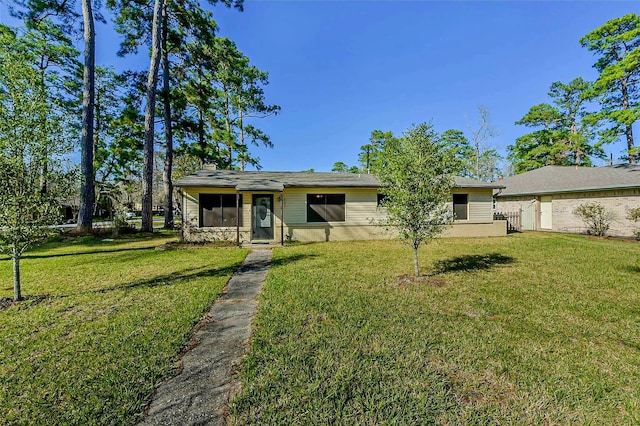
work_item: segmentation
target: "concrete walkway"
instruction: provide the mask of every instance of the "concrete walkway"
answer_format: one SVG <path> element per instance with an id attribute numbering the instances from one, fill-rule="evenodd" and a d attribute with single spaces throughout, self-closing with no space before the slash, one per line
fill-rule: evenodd
<path id="1" fill-rule="evenodd" d="M 239 384 L 235 378 L 234 373 L 241 355 L 245 352 L 250 335 L 252 321 L 257 309 L 257 297 L 261 290 L 271 260 L 272 250 L 265 249 L 250 252 L 238 272 L 231 278 L 221 296 L 213 305 L 204 324 L 194 335 L 195 346 L 182 357 L 183 368 L 181 374 L 162 383 L 155 393 L 147 415 L 139 425 L 225 425 L 224 416 L 231 395 L 238 390 Z"/>

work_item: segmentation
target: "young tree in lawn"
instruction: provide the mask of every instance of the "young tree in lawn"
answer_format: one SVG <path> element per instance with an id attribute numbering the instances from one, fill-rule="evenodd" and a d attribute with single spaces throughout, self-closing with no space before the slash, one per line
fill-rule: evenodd
<path id="1" fill-rule="evenodd" d="M 627 153 L 630 164 L 637 164 L 640 153 L 634 142 L 633 125 L 640 117 L 640 16 L 632 13 L 618 18 L 612 19 L 600 27 L 590 32 L 579 40 L 582 45 L 599 57 L 594 67 L 600 74 L 598 78 L 593 85 L 593 94 L 600 102 L 601 110 L 595 113 L 591 117 L 594 122 L 607 125 L 600 135 L 604 143 L 609 143 L 624 135 L 627 143 Z"/>
<path id="2" fill-rule="evenodd" d="M 402 137 L 391 139 L 385 143 L 381 156 L 382 164 L 377 174 L 381 182 L 381 191 L 385 196 L 381 203 L 388 213 L 387 226 L 397 229 L 401 239 L 408 241 L 413 250 L 415 275 L 419 276 L 418 250 L 420 245 L 438 237 L 453 222 L 453 214 L 449 205 L 454 182 L 451 170 L 455 161 L 450 151 L 442 149 L 442 142 L 440 137 L 433 129 L 432 125 L 424 123 L 412 127 L 403 133 Z"/>
<path id="3" fill-rule="evenodd" d="M 71 180 L 61 167 L 60 160 L 70 149 L 64 137 L 63 123 L 64 117 L 52 101 L 38 71 L 30 66 L 28 56 L 8 52 L 4 43 L 0 48 L 0 183 L 0 251 L 9 255 L 13 262 L 14 282 L 14 301 L 22 300 L 20 272 L 20 261 L 23 254 L 29 247 L 51 233 L 50 225 L 57 223 L 61 218 L 60 199 L 67 196 Z M 40 183 L 44 172 L 47 183 L 47 191 L 42 191 Z"/>

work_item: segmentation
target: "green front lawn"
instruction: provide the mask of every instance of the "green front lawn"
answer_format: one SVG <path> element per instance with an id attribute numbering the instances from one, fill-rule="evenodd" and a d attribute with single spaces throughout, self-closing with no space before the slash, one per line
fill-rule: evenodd
<path id="1" fill-rule="evenodd" d="M 217 296 L 230 276 L 239 266 L 246 254 L 246 250 L 202 248 L 160 251 L 154 248 L 176 238 L 165 232 L 152 238 L 139 236 L 127 240 L 105 241 L 91 238 L 62 243 L 53 243 L 27 254 L 22 263 L 23 293 L 28 300 L 0 310 L 0 424 L 132 424 L 139 420 L 156 384 L 176 371 L 178 354 L 187 342 L 190 331 Z M 0 297 L 12 297 L 12 262 L 0 256 Z"/>
<path id="2" fill-rule="evenodd" d="M 277 248 L 261 299 L 250 351 L 244 360 L 241 373 L 243 390 L 231 404 L 236 423 L 275 424 L 634 424 L 640 423 L 640 244 L 567 235 L 532 233 L 499 238 L 442 240 L 420 250 L 423 272 L 432 276 L 428 282 L 417 284 L 397 276 L 412 273 L 411 249 L 396 242 L 324 243 Z"/>

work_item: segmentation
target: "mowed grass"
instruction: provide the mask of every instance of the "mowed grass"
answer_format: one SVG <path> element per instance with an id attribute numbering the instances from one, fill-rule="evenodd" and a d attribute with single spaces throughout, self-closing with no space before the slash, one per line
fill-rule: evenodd
<path id="1" fill-rule="evenodd" d="M 21 264 L 23 292 L 27 300 L 0 311 L 0 424 L 132 424 L 141 418 L 143 410 L 157 384 L 176 370 L 179 353 L 187 342 L 190 332 L 245 257 L 246 250 L 201 248 L 160 251 L 155 247 L 175 239 L 172 234 L 151 238 L 134 238 L 130 240 L 102 241 L 98 239 L 87 239 L 47 245 L 26 255 Z M 12 296 L 12 263 L 3 256 L 0 261 L 0 297 Z"/>
<path id="2" fill-rule="evenodd" d="M 443 286 L 410 283 L 397 277 L 412 272 L 411 249 L 392 241 L 310 244 L 277 249 L 260 301 L 251 348 L 241 367 L 242 391 L 232 402 L 233 421 L 238 424 L 554 424 L 640 424 L 640 244 L 555 234 L 531 233 L 498 238 L 441 240 L 421 249 L 422 272 L 445 282 Z"/>

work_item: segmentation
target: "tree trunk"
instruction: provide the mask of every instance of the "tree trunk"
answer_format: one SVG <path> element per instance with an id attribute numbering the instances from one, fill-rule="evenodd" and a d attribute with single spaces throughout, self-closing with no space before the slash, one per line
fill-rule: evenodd
<path id="1" fill-rule="evenodd" d="M 83 102 L 82 115 L 81 162 L 81 181 L 80 202 L 77 227 L 77 231 L 84 233 L 92 230 L 94 195 L 93 138 L 95 90 L 95 31 L 91 0 L 82 0 L 82 5 L 85 49 Z"/>
<path id="2" fill-rule="evenodd" d="M 633 135 L 633 130 L 632 125 L 626 125 L 625 134 L 627 141 L 629 156 L 629 160 L 631 165 L 636 165 L 637 163 L 638 155 L 635 151 L 635 147 Z"/>
<path id="3" fill-rule="evenodd" d="M 165 199 L 164 212 L 164 228 L 168 229 L 172 229 L 174 224 L 173 209 L 173 189 L 172 178 L 173 156 L 173 145 L 172 118 L 170 96 L 170 65 L 168 56 L 167 45 L 168 21 L 166 4 L 165 3 L 163 14 L 162 54 L 163 56 L 163 87 L 164 119 L 166 146 L 164 171 L 163 172 L 163 183 Z"/>
<path id="4" fill-rule="evenodd" d="M 480 166 L 479 155 L 480 157 L 479 143 L 476 142 L 475 146 L 476 156 L 476 179 L 479 180 L 480 180 Z"/>
<path id="5" fill-rule="evenodd" d="M 581 164 L 581 160 L 582 152 L 579 146 L 579 139 L 577 127 L 577 124 L 573 116 L 571 119 L 572 124 L 571 125 L 571 133 L 573 137 L 573 141 L 570 144 L 574 152 L 575 156 L 575 165 L 578 166 Z"/>
<path id="6" fill-rule="evenodd" d="M 142 195 L 142 219 L 141 232 L 153 232 L 153 202 L 152 198 L 153 186 L 154 137 L 156 93 L 161 52 L 161 44 L 162 16 L 164 0 L 155 0 L 152 29 L 152 41 L 150 65 L 147 84 L 147 89 L 145 111 L 145 126 L 144 155 Z"/>
<path id="7" fill-rule="evenodd" d="M 243 112 L 241 108 L 239 110 L 239 120 L 240 142 L 240 148 L 241 150 L 244 145 L 245 139 L 243 121 Z M 245 172 L 246 158 L 246 150 L 241 157 L 240 159 L 241 165 L 241 171 Z"/>
<path id="8" fill-rule="evenodd" d="M 16 247 L 14 246 L 12 256 L 13 264 L 14 286 L 14 301 L 20 301 L 22 300 L 20 280 L 20 259 L 21 255 Z"/>
<path id="9" fill-rule="evenodd" d="M 637 161 L 637 154 L 635 151 L 635 146 L 633 137 L 633 133 L 632 124 L 625 124 L 625 136 L 627 141 L 627 145 L 629 156 L 629 161 L 631 165 L 636 165 Z M 621 78 L 621 90 L 623 98 L 623 110 L 630 110 L 629 90 L 627 85 L 627 81 L 623 78 Z"/>
<path id="10" fill-rule="evenodd" d="M 232 171 L 233 157 L 233 151 L 234 147 L 232 142 L 232 138 L 231 133 L 232 135 L 230 112 L 230 101 L 228 92 L 229 88 L 224 87 L 225 95 L 225 125 L 227 133 L 228 140 L 226 142 L 228 146 L 229 151 L 228 162 L 228 166 L 224 168 Z"/>
<path id="11" fill-rule="evenodd" d="M 206 163 L 205 161 L 206 143 L 204 136 L 204 121 L 202 109 L 198 109 L 198 143 L 201 150 L 202 156 L 200 159 L 200 167 L 203 169 Z"/>
<path id="12" fill-rule="evenodd" d="M 420 276 L 419 270 L 418 251 L 419 245 L 414 242 L 413 241 L 412 248 L 413 246 L 414 262 L 415 276 L 418 277 Z"/>
<path id="13" fill-rule="evenodd" d="M 46 194 L 47 190 L 47 183 L 48 161 L 48 155 L 46 147 L 45 149 L 45 153 L 44 153 L 41 167 L 40 176 L 40 189 L 39 189 L 41 194 Z"/>

